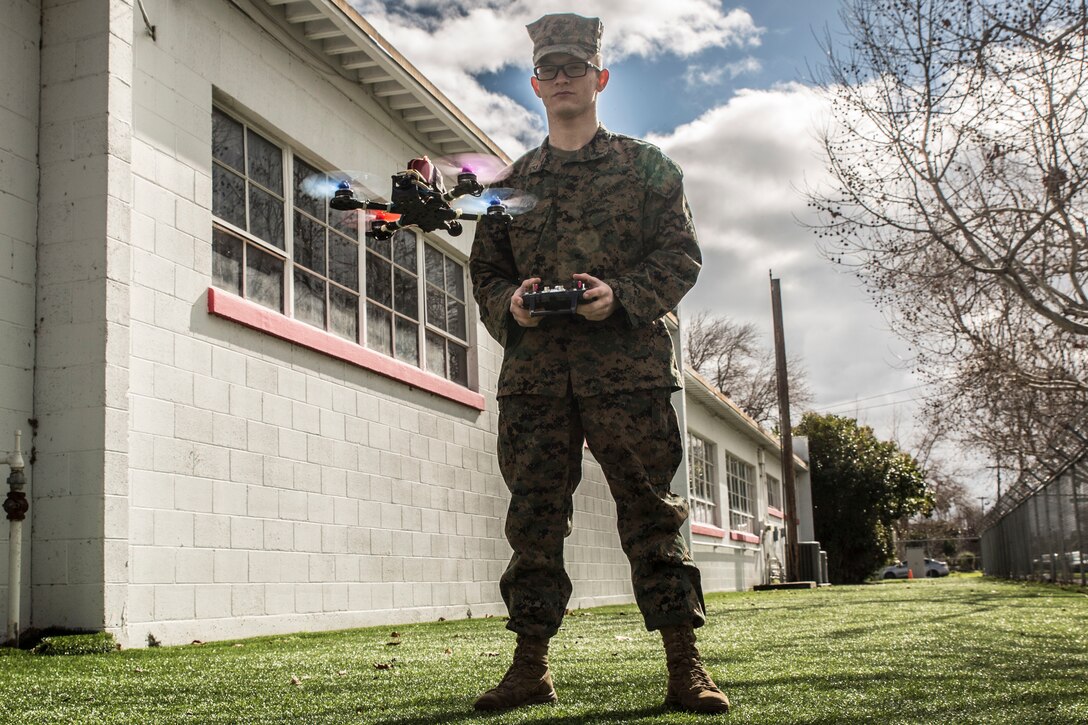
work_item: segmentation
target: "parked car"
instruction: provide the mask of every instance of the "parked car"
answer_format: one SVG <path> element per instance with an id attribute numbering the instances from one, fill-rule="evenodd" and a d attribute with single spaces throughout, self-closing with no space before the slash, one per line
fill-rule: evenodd
<path id="1" fill-rule="evenodd" d="M 925 558 L 925 576 L 931 578 L 945 576 L 949 575 L 949 569 L 946 562 Z M 888 566 L 883 569 L 880 578 L 887 579 L 899 578 L 903 579 L 908 578 L 908 574 L 909 568 L 906 562 L 899 562 Z"/>

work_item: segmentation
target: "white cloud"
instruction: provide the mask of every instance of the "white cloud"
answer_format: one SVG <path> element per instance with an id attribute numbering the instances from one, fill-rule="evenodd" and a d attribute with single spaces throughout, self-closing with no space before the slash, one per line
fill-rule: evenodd
<path id="1" fill-rule="evenodd" d="M 686 86 L 690 89 L 700 86 L 714 86 L 722 82 L 724 78 L 734 79 L 742 74 L 759 72 L 762 68 L 762 64 L 756 58 L 749 56 L 742 60 L 708 68 L 697 65 L 688 65 L 683 76 Z"/>
<path id="2" fill-rule="evenodd" d="M 738 92 L 731 100 L 667 134 L 647 139 L 661 146 L 685 170 L 685 186 L 704 253 L 703 274 L 684 304 L 689 311 L 704 309 L 758 325 L 770 345 L 771 331 L 768 272 L 781 279 L 788 349 L 802 355 L 819 405 L 918 385 L 909 368 L 906 347 L 888 331 L 886 323 L 852 275 L 843 272 L 817 253 L 814 234 L 803 224 L 811 219 L 802 190 L 825 182 L 826 176 L 816 131 L 828 121 L 828 102 L 812 89 L 796 83 L 767 90 Z M 903 407 L 887 406 L 857 412 L 883 436 L 907 432 L 912 405 Z"/>
<path id="3" fill-rule="evenodd" d="M 544 14 L 571 10 L 569 3 L 558 0 L 515 0 L 504 2 L 480 0 L 384 2 L 377 0 L 351 0 L 357 9 L 414 65 L 426 75 L 508 153 L 515 156 L 538 143 L 545 133 L 541 116 L 502 95 L 487 91 L 473 76 L 510 67 L 530 68 L 532 45 L 524 26 Z M 763 32 L 746 11 L 737 8 L 724 13 L 719 3 L 708 0 L 672 0 L 666 13 L 657 0 L 589 0 L 578 5 L 579 14 L 601 17 L 605 27 L 604 50 L 607 63 L 631 56 L 653 56 L 668 53 L 687 57 L 713 47 L 757 47 Z"/>

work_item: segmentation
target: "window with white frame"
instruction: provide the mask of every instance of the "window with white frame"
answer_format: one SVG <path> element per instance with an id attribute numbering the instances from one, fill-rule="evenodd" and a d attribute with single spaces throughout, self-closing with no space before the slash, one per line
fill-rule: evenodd
<path id="1" fill-rule="evenodd" d="M 274 140 L 220 108 L 213 108 L 213 284 L 293 318 L 461 384 L 468 386 L 468 333 L 465 265 L 411 229 L 399 230 L 391 239 L 379 240 L 367 233 L 366 217 L 359 211 L 340 212 L 329 208 L 327 200 L 306 193 L 323 172 L 297 155 L 289 145 Z"/>
<path id="2" fill-rule="evenodd" d="M 755 534 L 755 519 L 753 509 L 753 495 L 755 479 L 755 467 L 741 460 L 726 452 L 725 460 L 727 487 L 729 499 L 730 519 L 730 530 Z"/>
<path id="3" fill-rule="evenodd" d="M 768 506 L 781 510 L 783 509 L 782 490 L 780 481 L 774 476 L 768 475 L 766 476 L 768 496 Z"/>
<path id="4" fill-rule="evenodd" d="M 691 512 L 693 522 L 718 526 L 718 479 L 716 461 L 716 449 L 714 444 L 694 434 L 688 433 L 688 450 Z"/>

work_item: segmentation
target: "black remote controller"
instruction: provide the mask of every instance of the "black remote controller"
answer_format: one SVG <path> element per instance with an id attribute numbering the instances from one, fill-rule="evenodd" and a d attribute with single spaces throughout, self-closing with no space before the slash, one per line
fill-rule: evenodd
<path id="1" fill-rule="evenodd" d="M 579 281 L 574 288 L 569 289 L 560 285 L 539 289 L 539 285 L 533 285 L 533 292 L 525 293 L 522 298 L 525 305 L 529 309 L 531 317 L 563 315 L 572 315 L 576 313 L 576 308 L 582 301 L 586 289 L 583 282 Z"/>

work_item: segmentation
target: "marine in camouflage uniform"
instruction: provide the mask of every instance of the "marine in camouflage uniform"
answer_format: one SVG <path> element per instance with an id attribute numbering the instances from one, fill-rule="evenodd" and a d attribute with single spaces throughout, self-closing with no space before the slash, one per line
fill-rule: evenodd
<path id="1" fill-rule="evenodd" d="M 470 261 L 475 296 L 489 332 L 505 346 L 499 381 L 499 465 L 512 494 L 506 532 L 515 554 L 500 583 L 513 631 L 550 638 L 558 629 L 572 588 L 563 568 L 563 538 L 569 531 L 573 492 L 581 477 L 583 439 L 602 467 L 616 503 L 622 546 L 631 560 L 635 596 L 650 630 L 686 621 L 702 625 L 703 609 L 699 578 L 679 530 L 688 513 L 686 501 L 668 491 L 682 456 L 682 443 L 669 395 L 681 385 L 670 336 L 662 319 L 696 282 L 701 257 L 677 167 L 652 145 L 600 129 L 589 144 L 572 154 L 557 153 L 546 143 L 517 162 L 504 183 L 536 196 L 538 205 L 509 225 L 483 222 L 478 230 Z M 598 323 L 575 316 L 546 317 L 538 327 L 519 327 L 509 311 L 510 298 L 525 278 L 541 278 L 547 284 L 573 284 L 573 274 L 583 272 L 608 282 L 621 308 Z"/>
<path id="2" fill-rule="evenodd" d="M 564 539 L 572 530 L 573 494 L 581 478 L 583 441 L 601 466 L 616 504 L 621 544 L 631 563 L 634 593 L 648 629 L 691 631 L 705 622 L 700 576 L 679 529 L 688 516 L 688 502 L 670 492 L 671 481 L 682 460 L 682 440 L 670 395 L 683 386 L 663 317 L 676 307 L 698 278 L 701 256 L 678 167 L 654 145 L 597 127 L 589 141 L 575 150 L 560 149 L 548 140 L 515 162 L 502 183 L 536 196 L 536 206 L 507 225 L 487 219 L 478 225 L 469 263 L 474 295 L 489 333 L 505 348 L 497 393 L 499 401 L 498 452 L 500 469 L 512 494 L 505 531 L 514 553 L 499 586 L 510 615 L 507 627 L 521 635 L 512 673 L 525 661 L 522 643 L 544 643 L 558 632 L 572 589 L 563 560 Z M 536 45 L 535 63 L 557 57 L 560 64 L 598 57 L 601 21 L 565 14 L 546 16 L 528 27 Z M 603 315 L 582 304 L 579 315 L 536 318 L 527 327 L 514 316 L 512 307 L 535 279 L 547 286 L 586 281 L 588 301 L 611 293 L 610 307 Z M 545 655 L 518 689 L 506 679 L 476 703 L 481 710 L 555 700 Z M 550 131 L 556 118 L 549 107 Z"/>

